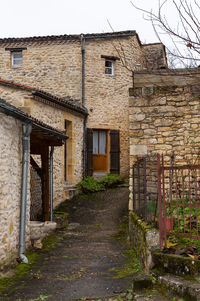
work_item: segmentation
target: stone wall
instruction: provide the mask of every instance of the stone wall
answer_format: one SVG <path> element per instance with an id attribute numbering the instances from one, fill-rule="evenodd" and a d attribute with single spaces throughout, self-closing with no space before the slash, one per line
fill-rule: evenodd
<path id="1" fill-rule="evenodd" d="M 38 218 L 41 218 L 42 214 L 42 187 L 41 178 L 38 174 L 36 170 L 32 167 L 30 169 L 30 196 L 31 200 L 30 215 L 30 220 L 32 221 L 36 221 L 41 219 Z"/>
<path id="2" fill-rule="evenodd" d="M 143 45 L 143 49 L 145 61 L 145 66 L 147 70 L 158 69 L 166 68 L 167 66 L 167 61 L 165 51 L 165 47 L 163 44 L 159 43 L 154 43 L 152 44 L 145 44 Z"/>
<path id="3" fill-rule="evenodd" d="M 0 78 L 7 80 L 13 80 L 14 82 L 21 83 L 52 93 L 54 95 L 65 97 L 66 96 L 72 96 L 79 99 L 81 98 L 81 45 L 79 40 L 71 40 L 69 41 L 60 39 L 59 41 L 29 42 L 25 41 L 9 43 L 7 41 L 0 43 L 0 55 L 1 59 L 0 64 Z M 23 50 L 23 64 L 19 67 L 11 67 L 11 52 L 5 50 L 6 47 L 19 48 L 27 47 L 27 50 Z"/>
<path id="4" fill-rule="evenodd" d="M 153 57 L 156 62 L 156 68 L 163 64 L 161 55 L 165 55 L 162 45 L 146 45 L 142 46 L 136 33 L 132 36 L 120 35 L 102 38 L 95 37 L 91 38 L 86 38 L 85 53 L 85 72 L 86 76 L 85 81 L 86 105 L 89 109 L 88 128 L 104 129 L 106 130 L 113 129 L 120 130 L 120 146 L 121 150 L 120 157 L 121 173 L 127 177 L 129 170 L 129 142 L 128 133 L 129 129 L 128 124 L 128 89 L 131 85 L 132 81 L 132 71 L 138 69 L 144 68 L 152 56 L 148 54 L 153 53 Z M 82 99 L 82 71 L 81 36 L 72 36 L 67 38 L 38 39 L 38 41 L 29 39 L 18 39 L 4 40 L 0 41 L 0 54 L 1 58 L 0 67 L 0 78 L 32 86 L 43 90 L 62 97 L 71 96 L 76 99 Z M 11 52 L 5 48 L 21 48 L 28 48 L 23 51 L 23 65 L 15 68 L 11 66 Z M 105 58 L 101 58 L 101 55 L 112 56 L 116 57 L 121 60 L 115 60 L 114 65 L 114 76 L 105 75 Z M 159 55 L 159 60 L 156 60 L 156 55 Z M 152 60 L 151 62 L 151 68 L 153 68 Z M 79 171 L 76 166 L 75 170 Z M 21 102 L 20 98 L 17 102 Z"/>
<path id="5" fill-rule="evenodd" d="M 198 70 L 177 70 L 175 71 L 164 71 L 157 73 L 156 71 L 151 73 L 145 72 L 138 72 L 135 76 L 134 88 L 130 89 L 129 108 L 130 156 L 130 167 L 134 163 L 137 158 L 140 157 L 157 153 L 163 153 L 165 156 L 165 160 L 169 163 L 171 152 L 175 152 L 175 164 L 194 163 L 199 163 L 200 140 L 199 136 L 200 126 L 200 91 L 198 82 L 199 78 Z M 130 201 L 130 210 L 133 207 Z M 129 174 L 132 176 L 132 169 Z M 132 184 L 130 188 L 132 191 Z"/>
<path id="6" fill-rule="evenodd" d="M 136 253 L 136 254 L 144 268 L 146 272 L 150 272 L 149 271 L 153 266 L 152 254 L 150 253 L 154 250 L 159 248 L 159 234 L 157 230 L 149 227 L 148 225 L 141 220 L 139 218 L 133 211 L 129 215 L 129 225 L 130 237 L 132 245 L 133 248 Z"/>
<path id="7" fill-rule="evenodd" d="M 29 92 L 14 88 L 8 87 L 0 86 L 0 97 L 19 108 L 27 112 L 32 116 L 49 125 L 62 131 L 65 131 L 65 120 L 71 121 L 72 125 L 71 140 L 71 144 L 72 150 L 70 160 L 70 183 L 74 185 L 81 180 L 83 167 L 82 164 L 83 135 L 83 115 L 81 115 L 72 111 L 65 109 L 60 106 L 55 106 L 50 103 L 43 103 L 41 98 L 31 96 L 33 95 Z M 64 178 L 64 146 L 60 147 L 55 147 L 54 154 L 54 177 L 53 181 L 54 185 L 54 204 L 56 205 L 62 201 L 66 198 L 65 192 L 66 184 Z"/>
<path id="8" fill-rule="evenodd" d="M 12 118 L 0 113 L 0 183 L 0 256 L 0 268 L 7 264 L 12 262 L 17 256 L 19 236 L 20 201 L 21 181 L 21 153 L 22 149 L 21 140 L 21 123 Z M 30 203 L 30 194 L 28 195 L 27 203 L 29 208 Z M 29 220 L 29 209 L 27 211 L 27 220 Z"/>
<path id="9" fill-rule="evenodd" d="M 31 106 L 31 116 L 35 117 L 49 125 L 63 131 L 65 130 L 64 126 L 65 120 L 72 121 L 71 145 L 72 149 L 70 161 L 71 172 L 70 183 L 74 185 L 78 183 L 82 178 L 82 160 L 83 138 L 83 116 L 79 115 L 75 113 L 73 114 L 69 112 L 64 111 L 60 108 L 51 106 L 47 104 L 34 100 Z M 64 168 L 64 146 L 62 147 L 55 147 L 53 156 L 54 158 L 54 174 L 53 181 L 54 197 L 54 201 L 55 207 L 59 203 L 65 199 L 65 191 Z"/>
<path id="10" fill-rule="evenodd" d="M 133 71 L 137 64 L 143 65 L 143 53 L 136 37 L 135 36 L 130 38 L 108 39 L 102 39 L 86 40 L 85 66 L 86 78 L 86 103 L 89 113 L 87 127 L 95 129 L 115 129 L 120 130 L 120 168 L 121 174 L 127 176 L 129 168 L 129 163 L 127 159 L 129 156 L 129 137 L 128 133 L 129 129 L 128 120 L 128 89 L 132 82 L 132 69 Z M 116 60 L 114 63 L 114 75 L 109 75 L 105 74 L 105 58 L 101 58 L 101 56 L 112 56 L 120 58 L 123 60 L 124 56 L 121 49 L 124 51 L 126 60 L 126 66 L 123 65 L 122 61 Z"/>

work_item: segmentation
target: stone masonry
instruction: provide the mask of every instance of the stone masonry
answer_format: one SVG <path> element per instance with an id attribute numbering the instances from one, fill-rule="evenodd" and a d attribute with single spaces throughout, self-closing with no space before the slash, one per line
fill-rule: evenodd
<path id="1" fill-rule="evenodd" d="M 13 118 L 0 113 L 0 175 L 1 173 L 0 182 L 0 251 L 0 268 L 2 268 L 6 263 L 11 262 L 17 257 L 17 249 L 19 238 L 19 231 L 20 201 L 21 179 L 21 159 L 20 155 L 22 146 L 21 145 L 21 123 L 17 121 Z M 30 211 L 27 211 L 27 219 L 29 218 L 28 213 Z M 30 197 L 28 197 L 28 205 L 29 201 Z"/>
<path id="2" fill-rule="evenodd" d="M 61 107 L 55 107 L 50 104 L 41 102 L 41 99 L 34 97 L 30 92 L 10 87 L 0 86 L 0 97 L 15 106 L 27 112 L 32 116 L 49 125 L 60 130 L 65 131 L 64 125 L 66 119 L 72 122 L 71 144 L 72 150 L 72 157 L 70 158 L 71 176 L 70 180 L 74 185 L 81 180 L 82 176 L 82 156 L 83 134 L 83 116 L 77 113 L 65 110 Z M 65 193 L 64 166 L 64 146 L 62 147 L 56 147 L 54 151 L 54 177 L 53 181 L 54 185 L 54 204 L 55 206 L 66 198 Z"/>
<path id="3" fill-rule="evenodd" d="M 81 100 L 82 96 L 82 56 L 81 52 L 82 44 L 82 39 L 85 38 L 85 101 L 89 114 L 87 125 L 88 128 L 109 130 L 113 129 L 120 130 L 120 157 L 121 173 L 127 176 L 129 168 L 129 142 L 128 133 L 129 129 L 128 122 L 128 89 L 132 83 L 132 71 L 148 67 L 153 68 L 152 61 L 156 61 L 155 69 L 166 65 L 165 53 L 163 45 L 159 44 L 147 45 L 142 45 L 137 34 L 133 31 L 129 32 L 124 32 L 105 34 L 83 35 L 62 36 L 33 38 L 11 39 L 4 39 L 0 40 L 0 54 L 1 58 L 0 67 L 0 78 L 32 86 L 61 97 L 71 96 L 75 99 Z M 23 57 L 23 64 L 19 67 L 11 67 L 11 51 L 8 49 L 21 48 L 27 48 L 22 51 Z M 100 56 L 117 57 L 114 63 L 114 75 L 109 75 L 105 74 L 105 59 Z"/>
<path id="4" fill-rule="evenodd" d="M 129 125 L 130 147 L 130 167 L 134 163 L 136 158 L 157 153 L 164 154 L 169 163 L 171 152 L 174 151 L 175 155 L 175 164 L 191 163 L 199 163 L 199 158 L 200 140 L 199 136 L 200 126 L 200 103 L 199 74 L 198 69 L 182 70 L 169 71 L 165 70 L 148 72 L 144 71 L 137 72 L 135 75 L 134 88 L 130 89 L 129 106 Z M 132 178 L 130 181 L 130 190 L 132 190 Z M 131 195 L 130 206 L 132 210 L 132 197 Z M 132 175 L 132 169 L 130 169 L 130 175 Z"/>

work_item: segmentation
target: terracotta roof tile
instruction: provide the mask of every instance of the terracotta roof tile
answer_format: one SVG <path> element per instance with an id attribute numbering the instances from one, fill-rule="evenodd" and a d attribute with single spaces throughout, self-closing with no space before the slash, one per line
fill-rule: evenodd
<path id="1" fill-rule="evenodd" d="M 12 87 L 24 90 L 29 91 L 34 95 L 35 95 L 60 105 L 62 106 L 80 113 L 86 115 L 88 114 L 86 108 L 85 109 L 82 105 L 78 105 L 76 100 L 68 96 L 64 98 L 61 98 L 53 95 L 49 93 L 35 88 L 31 86 L 26 85 L 13 82 L 14 81 L 5 80 L 0 78 L 0 85 L 3 85 Z"/>

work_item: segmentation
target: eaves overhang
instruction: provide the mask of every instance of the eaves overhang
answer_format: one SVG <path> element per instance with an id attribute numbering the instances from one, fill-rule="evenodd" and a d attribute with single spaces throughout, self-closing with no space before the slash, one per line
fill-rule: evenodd
<path id="1" fill-rule="evenodd" d="M 31 134 L 34 139 L 37 139 L 45 141 L 48 145 L 61 146 L 68 137 L 68 136 L 61 131 L 54 128 L 31 116 L 25 113 L 14 106 L 8 103 L 2 99 L 0 99 L 0 112 L 4 113 L 4 114 L 12 117 L 22 122 L 23 123 L 31 124 L 32 126 L 32 130 Z"/>

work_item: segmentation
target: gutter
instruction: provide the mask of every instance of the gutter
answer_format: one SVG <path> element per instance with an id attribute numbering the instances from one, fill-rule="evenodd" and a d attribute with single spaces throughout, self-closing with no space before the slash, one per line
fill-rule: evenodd
<path id="1" fill-rule="evenodd" d="M 30 139 L 30 134 L 32 130 L 32 125 L 29 123 L 25 123 L 23 124 L 22 125 L 22 170 L 21 191 L 21 197 L 20 218 L 20 223 L 19 244 L 19 257 L 22 263 L 28 264 L 28 260 L 26 256 L 24 255 L 25 249 L 25 242 L 26 222 L 26 215 L 27 195 L 27 187 L 28 173 L 29 159 Z"/>
<path id="2" fill-rule="evenodd" d="M 87 125 L 88 110 L 86 106 L 85 105 L 85 37 L 82 33 L 81 38 L 82 46 L 81 50 L 82 54 L 82 105 L 86 111 L 87 113 L 84 117 L 83 126 L 83 178 L 85 178 L 86 174 L 86 159 L 87 147 L 86 143 L 87 135 Z"/>

